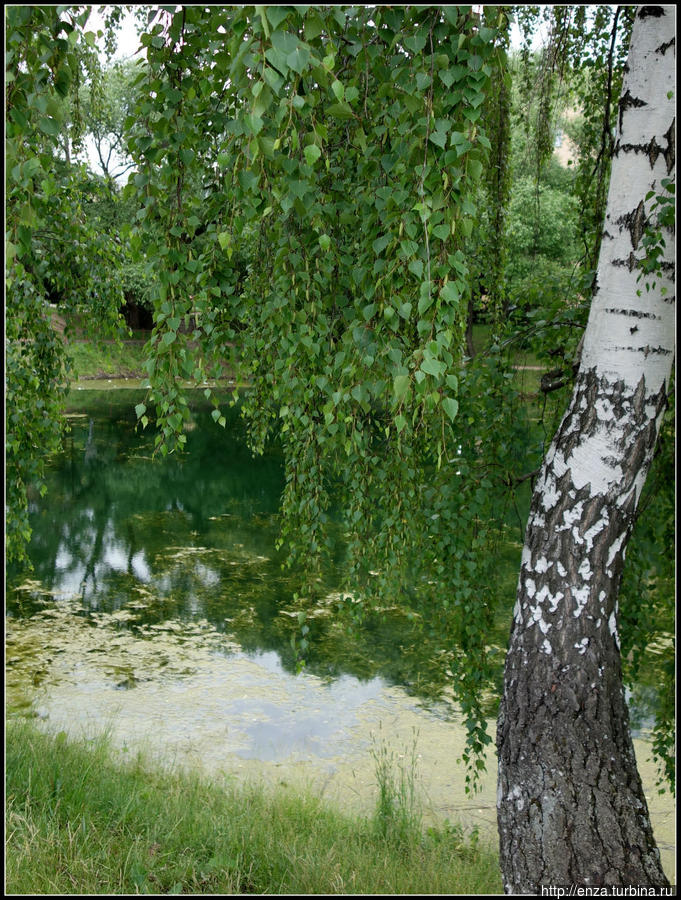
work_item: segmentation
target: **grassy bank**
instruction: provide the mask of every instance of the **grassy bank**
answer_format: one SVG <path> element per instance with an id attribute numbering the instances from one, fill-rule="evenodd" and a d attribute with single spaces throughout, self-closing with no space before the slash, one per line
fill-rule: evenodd
<path id="1" fill-rule="evenodd" d="M 71 377 L 73 381 L 79 381 L 86 387 L 89 380 L 118 379 L 124 378 L 146 380 L 148 376 L 146 365 L 145 340 L 138 336 L 130 340 L 99 342 L 84 340 L 76 340 L 69 343 L 68 352 L 73 364 L 74 371 Z M 233 372 L 226 378 L 235 377 Z"/>
<path id="2" fill-rule="evenodd" d="M 150 332 L 134 332 L 132 340 L 122 336 L 118 343 L 112 340 L 98 341 L 86 339 L 85 333 L 75 325 L 72 338 L 68 343 L 68 352 L 74 363 L 75 377 L 82 380 L 95 379 L 129 377 L 146 377 L 146 358 L 144 347 Z M 518 351 L 516 355 L 516 363 L 519 368 L 517 388 L 524 392 L 537 392 L 541 373 L 535 370 L 540 367 L 535 357 L 526 352 Z M 476 324 L 473 330 L 473 341 L 477 352 L 482 352 L 488 345 L 491 335 L 490 325 Z"/>
<path id="3" fill-rule="evenodd" d="M 145 363 L 144 343 L 140 340 L 117 343 L 112 342 L 98 344 L 87 341 L 79 341 L 69 344 L 69 353 L 74 365 L 75 377 L 80 379 L 124 377 L 136 377 L 143 378 L 146 374 Z"/>
<path id="4" fill-rule="evenodd" d="M 400 791 L 389 797 L 390 778 L 383 772 L 379 805 L 373 818 L 354 817 L 317 799 L 283 787 L 276 790 L 184 773 L 158 771 L 141 757 L 127 763 L 118 762 L 104 740 L 71 743 L 62 735 L 48 736 L 27 722 L 12 721 L 6 731 L 6 889 L 9 894 L 261 893 L 452 894 L 499 893 L 501 886 L 496 853 L 463 837 L 461 830 L 450 827 L 422 830 L 419 817 L 405 809 Z"/>

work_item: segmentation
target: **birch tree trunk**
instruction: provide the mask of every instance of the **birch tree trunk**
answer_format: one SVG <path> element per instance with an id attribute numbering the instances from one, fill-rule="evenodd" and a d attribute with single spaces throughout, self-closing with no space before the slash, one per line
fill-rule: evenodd
<path id="1" fill-rule="evenodd" d="M 541 885 L 666 885 L 635 758 L 621 674 L 617 600 L 625 551 L 663 416 L 675 349 L 673 236 L 668 234 L 664 277 L 649 292 L 637 278 L 649 205 L 645 198 L 650 190 L 661 191 L 660 179 L 673 176 L 675 158 L 675 72 L 675 12 L 673 6 L 638 7 L 619 109 L 619 125 L 598 268 L 597 288 L 590 313 L 579 370 L 571 402 L 547 454 L 533 496 L 523 552 L 497 732 L 499 768 L 497 803 L 502 873 L 506 892 L 537 892 Z"/>

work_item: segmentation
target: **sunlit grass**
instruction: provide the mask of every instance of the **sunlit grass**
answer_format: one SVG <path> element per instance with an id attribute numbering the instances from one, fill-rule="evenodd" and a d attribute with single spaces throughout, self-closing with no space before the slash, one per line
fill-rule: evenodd
<path id="1" fill-rule="evenodd" d="M 107 340 L 99 341 L 74 337 L 67 342 L 67 353 L 73 364 L 73 370 L 69 376 L 73 380 L 107 379 L 120 377 L 147 379 L 147 359 L 145 345 L 149 332 L 132 332 L 132 338 L 125 337 L 120 341 Z M 240 387 L 242 382 L 232 370 L 235 364 L 230 353 L 230 360 L 227 373 L 223 376 L 232 381 L 238 380 Z"/>
<path id="2" fill-rule="evenodd" d="M 137 376 L 141 377 L 146 374 L 145 363 L 146 358 L 142 343 L 103 343 L 98 345 L 92 342 L 78 341 L 69 343 L 68 352 L 74 364 L 74 373 L 77 378 L 107 377 L 118 376 Z"/>
<path id="3" fill-rule="evenodd" d="M 377 832 L 382 838 L 407 845 L 417 840 L 422 828 L 422 816 L 417 787 L 417 736 L 415 733 L 412 745 L 400 754 L 390 747 L 384 738 L 374 740 L 371 753 L 374 763 L 378 794 L 374 816 L 374 825 Z"/>
<path id="4" fill-rule="evenodd" d="M 324 803 L 320 798 L 289 788 L 270 789 L 181 772 L 159 771 L 141 756 L 125 764 L 115 760 L 105 740 L 70 742 L 62 735 L 48 736 L 27 722 L 14 721 L 8 724 L 6 740 L 6 889 L 9 894 L 260 893 L 477 894 L 501 891 L 496 852 L 463 838 L 461 830 L 450 827 L 402 830 L 396 842 L 392 828 L 376 829 L 375 819 L 354 816 Z"/>

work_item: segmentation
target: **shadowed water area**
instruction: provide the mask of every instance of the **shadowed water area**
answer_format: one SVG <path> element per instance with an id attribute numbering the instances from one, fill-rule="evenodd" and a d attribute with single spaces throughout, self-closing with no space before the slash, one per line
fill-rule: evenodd
<path id="1" fill-rule="evenodd" d="M 437 626 L 392 604 L 366 616 L 359 626 L 350 620 L 338 566 L 331 564 L 319 591 L 321 599 L 308 619 L 310 644 L 303 671 L 296 675 L 296 653 L 290 639 L 300 637 L 301 601 L 295 600 L 296 580 L 275 548 L 284 469 L 276 446 L 254 459 L 246 447 L 244 425 L 233 411 L 224 430 L 212 423 L 209 404 L 198 394 L 187 430 L 187 452 L 181 457 L 152 461 L 153 432 L 136 430 L 134 407 L 143 395 L 129 390 L 73 392 L 64 452 L 49 462 L 47 496 L 31 496 L 33 572 L 27 577 L 8 572 L 6 659 L 9 709 L 36 715 L 48 727 L 80 734 L 108 728 L 116 745 L 124 749 L 143 745 L 166 758 L 219 771 L 305 784 L 361 809 L 371 809 L 376 794 L 373 755 L 382 746 L 395 753 L 396 767 L 416 743 L 420 786 L 428 816 L 457 820 L 495 835 L 496 761 L 491 749 L 480 794 L 466 795 L 463 767 L 456 763 L 464 748 L 465 728 L 448 690 L 448 644 Z M 673 875 L 674 810 L 670 796 L 657 797 L 645 735 L 650 712 L 646 705 L 654 678 L 636 690 L 632 706 L 637 752 L 666 869 Z M 517 532 L 509 543 L 507 571 L 499 572 L 499 589 L 508 593 L 508 610 L 502 609 L 488 643 L 501 664 L 508 633 L 520 548 Z M 487 710 L 492 721 L 497 707 L 490 696 Z M 338 533 L 338 564 L 342 561 L 343 541 Z"/>

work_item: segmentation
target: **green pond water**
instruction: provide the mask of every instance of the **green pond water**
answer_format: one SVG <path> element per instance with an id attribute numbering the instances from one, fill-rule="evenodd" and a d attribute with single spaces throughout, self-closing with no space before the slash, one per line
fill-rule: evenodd
<path id="1" fill-rule="evenodd" d="M 338 567 L 331 565 L 314 611 L 308 610 L 311 640 L 304 671 L 298 674 L 291 638 L 301 633 L 295 580 L 275 548 L 283 470 L 276 447 L 255 459 L 246 448 L 244 426 L 233 412 L 224 430 L 212 424 L 210 407 L 199 393 L 187 431 L 187 454 L 162 461 L 152 460 L 153 433 L 135 429 L 134 405 L 143 398 L 137 391 L 73 391 L 64 453 L 49 462 L 47 496 L 31 496 L 31 575 L 7 574 L 6 693 L 9 710 L 36 716 L 47 727 L 85 735 L 106 728 L 122 752 L 142 745 L 163 758 L 247 777 L 265 775 L 283 783 L 301 782 L 360 808 L 370 809 L 375 794 L 374 757 L 379 746 L 390 748 L 398 768 L 417 746 L 421 789 L 428 815 L 460 820 L 495 833 L 495 763 L 492 748 L 479 794 L 466 794 L 463 767 L 456 762 L 464 747 L 465 730 L 447 688 L 448 647 L 436 624 L 408 616 L 395 604 L 367 616 L 359 627 L 337 613 L 344 594 Z M 642 684 L 631 699 L 637 752 L 666 866 L 671 865 L 674 813 L 671 799 L 657 797 L 645 733 L 649 717 L 650 685 Z M 498 654 L 500 675 L 520 550 L 517 533 L 498 577 L 510 599 L 489 639 L 490 652 Z M 488 710 L 492 735 L 496 701 L 490 696 Z"/>

